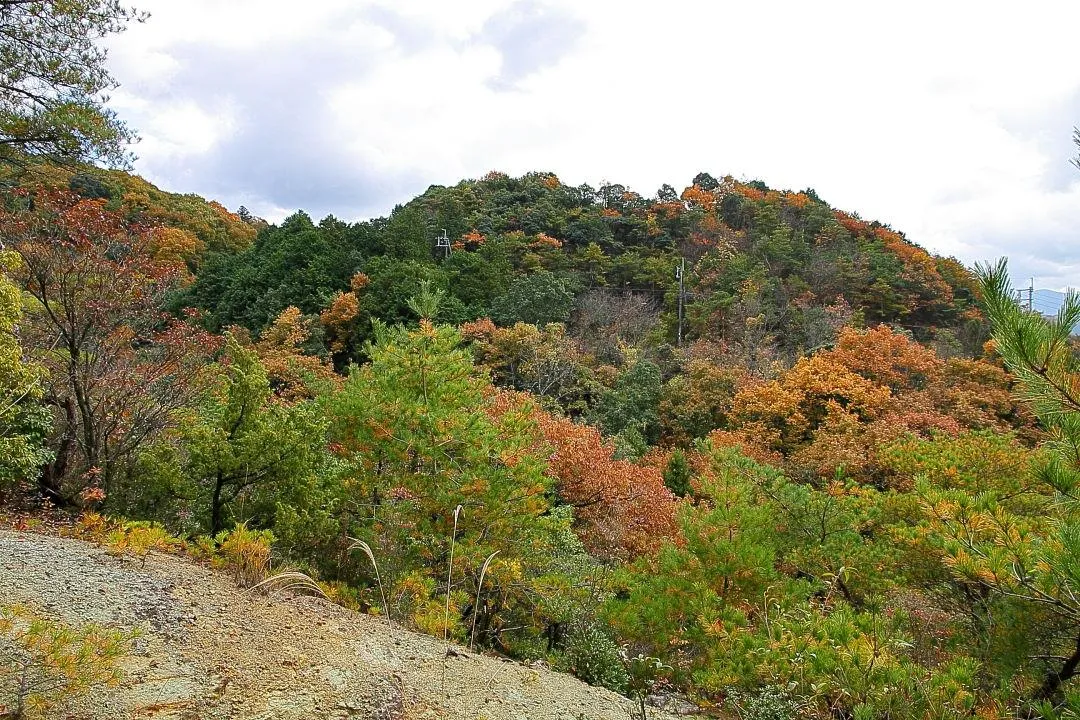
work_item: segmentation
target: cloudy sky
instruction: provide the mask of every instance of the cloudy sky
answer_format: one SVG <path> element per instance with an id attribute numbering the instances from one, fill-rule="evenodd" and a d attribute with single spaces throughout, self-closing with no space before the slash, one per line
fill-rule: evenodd
<path id="1" fill-rule="evenodd" d="M 136 0 L 153 17 L 111 43 L 111 67 L 122 84 L 111 105 L 141 133 L 136 171 L 168 190 L 199 193 L 276 220 L 296 209 L 351 220 L 381 215 L 434 184 L 448 184 L 495 169 L 516 175 L 531 170 L 553 171 L 568 184 L 618 182 L 649 196 L 664 182 L 683 188 L 698 171 L 764 181 L 774 188 L 813 188 L 831 205 L 891 224 L 925 247 L 970 262 L 1008 255 L 1016 278 L 1034 277 L 1036 287 L 1080 286 L 1080 171 L 1070 165 L 1072 127 L 1080 124 L 1080 70 L 1075 41 L 1080 22 L 1080 2 L 823 2 L 544 0 Z"/>

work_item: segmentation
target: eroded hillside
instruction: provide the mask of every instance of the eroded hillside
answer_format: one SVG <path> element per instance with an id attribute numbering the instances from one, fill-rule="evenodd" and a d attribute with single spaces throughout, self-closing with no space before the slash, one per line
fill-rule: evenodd
<path id="1" fill-rule="evenodd" d="M 142 630 L 124 664 L 124 680 L 118 688 L 98 688 L 71 710 L 73 718 L 313 719 L 318 718 L 549 718 L 626 719 L 632 704 L 627 699 L 561 674 L 488 657 L 455 646 L 449 654 L 445 644 L 317 599 L 272 597 L 238 590 L 228 578 L 184 559 L 154 554 L 145 560 L 111 556 L 96 546 L 68 538 L 0 531 L 0 588 L 4 589 L 3 603 L 17 603 L 75 626 L 92 621 L 123 630 Z"/>

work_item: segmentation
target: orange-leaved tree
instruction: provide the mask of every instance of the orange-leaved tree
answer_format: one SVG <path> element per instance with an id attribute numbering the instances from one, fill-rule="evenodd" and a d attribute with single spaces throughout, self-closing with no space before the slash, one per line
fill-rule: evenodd
<path id="1" fill-rule="evenodd" d="M 758 459 L 784 462 L 789 472 L 829 477 L 839 471 L 863 481 L 884 482 L 889 472 L 879 461 L 879 448 L 907 434 L 926 437 L 938 434 L 954 436 L 966 430 L 1010 430 L 1028 422 L 1008 396 L 1008 375 L 986 362 L 953 358 L 946 360 L 906 335 L 883 325 L 868 330 L 842 329 L 835 347 L 804 358 L 774 380 L 740 390 L 732 401 L 728 427 L 713 434 L 715 443 L 737 445 Z"/>
<path id="2" fill-rule="evenodd" d="M 614 444 L 604 440 L 596 428 L 545 412 L 524 394 L 502 391 L 495 396 L 492 406 L 494 413 L 506 413 L 512 408 L 524 409 L 539 427 L 548 460 L 547 473 L 553 480 L 560 499 L 574 508 L 575 529 L 590 553 L 603 558 L 630 558 L 656 550 L 664 539 L 675 536 L 676 500 L 665 484 L 662 473 L 658 468 L 615 458 Z"/>

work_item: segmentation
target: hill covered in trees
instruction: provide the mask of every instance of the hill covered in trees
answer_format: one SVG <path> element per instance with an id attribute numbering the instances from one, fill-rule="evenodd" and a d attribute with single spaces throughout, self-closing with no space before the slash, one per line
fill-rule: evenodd
<path id="1" fill-rule="evenodd" d="M 686 259 L 686 338 L 720 338 L 777 349 L 789 356 L 820 345 L 828 315 L 845 306 L 865 323 L 894 322 L 912 330 L 918 339 L 948 344 L 964 343 L 970 355 L 981 343 L 971 275 L 958 261 L 932 256 L 888 227 L 831 208 L 812 192 L 777 192 L 758 182 L 718 181 L 703 172 L 681 194 L 666 185 L 648 199 L 620 185 L 569 187 L 547 172 L 514 178 L 494 172 L 477 181 L 464 181 L 453 187 L 433 187 L 384 218 L 349 225 L 328 217 L 316 225 L 302 213 L 292 216 L 244 253 L 210 256 L 189 295 L 220 327 L 238 323 L 258 332 L 289 304 L 311 314 L 323 310 L 338 292 L 349 291 L 351 274 L 362 271 L 371 281 L 374 298 L 362 308 L 366 316 L 390 322 L 417 319 L 405 301 L 422 279 L 445 294 L 438 318 L 455 324 L 488 316 L 503 325 L 576 321 L 577 326 L 595 322 L 589 310 L 636 293 L 660 322 L 655 342 L 675 344 L 678 261 Z M 438 251 L 435 238 L 444 232 L 450 248 Z"/>
<path id="2" fill-rule="evenodd" d="M 953 259 L 934 257 L 888 227 L 829 207 L 811 191 L 793 192 L 702 174 L 680 193 L 666 186 L 649 200 L 619 186 L 569 188 L 551 174 L 501 175 L 431 189 L 383 218 L 352 224 L 298 213 L 275 225 L 190 195 L 169 194 L 122 172 L 42 165 L 9 178 L 0 225 L 4 240 L 1 494 L 10 503 L 36 494 L 66 508 L 138 521 L 109 531 L 113 542 L 172 533 L 208 554 L 245 543 L 305 571 L 339 602 L 419 629 L 551 665 L 636 697 L 667 687 L 742 717 L 1003 717 L 1039 711 L 1055 716 L 1071 708 L 1077 629 L 1069 561 L 1073 505 L 1064 501 L 1075 466 L 1066 444 L 1075 361 L 1066 330 L 1016 308 L 1000 273 L 977 276 Z M 1037 404 L 1014 400 L 1018 381 Z"/>
<path id="3" fill-rule="evenodd" d="M 193 283 L 173 299 L 174 307 L 193 306 L 203 310 L 205 326 L 214 331 L 236 325 L 257 336 L 290 306 L 306 317 L 309 346 L 330 355 L 337 370 L 362 360 L 376 323 L 415 323 L 421 313 L 410 301 L 423 288 L 439 300 L 432 319 L 461 327 L 477 359 L 491 370 L 497 384 L 538 395 L 548 407 L 598 426 L 619 440 L 621 453 L 638 457 L 656 443 L 683 445 L 725 425 L 732 398 L 743 386 L 774 376 L 803 355 L 831 348 L 843 328 L 886 324 L 933 348 L 943 361 L 980 356 L 989 330 L 977 306 L 974 276 L 955 259 L 932 256 L 890 228 L 829 207 L 812 192 L 775 192 L 759 182 L 745 183 L 701 174 L 680 193 L 665 185 L 649 200 L 620 185 L 569 187 L 550 174 L 534 173 L 516 179 L 494 172 L 480 180 L 433 188 L 383 218 L 349 225 L 328 217 L 317 224 L 301 212 L 262 232 L 254 244 L 240 252 L 210 252 L 200 259 Z M 635 409 L 621 409 L 633 393 Z"/>
<path id="4" fill-rule="evenodd" d="M 114 82 L 97 41 L 144 17 L 114 0 L 0 2 L 0 395 L 0 502 L 19 528 L 41 521 L 19 510 L 47 504 L 72 513 L 73 531 L 124 555 L 179 548 L 252 584 L 284 564 L 283 581 L 424 633 L 555 667 L 630 696 L 640 717 L 647 694 L 676 689 L 707 712 L 749 720 L 1073 718 L 1080 712 L 1080 452 L 1080 364 L 1071 331 L 1080 319 L 1080 298 L 1068 296 L 1054 321 L 1017 306 L 1004 262 L 971 271 L 952 259 L 934 257 L 886 225 L 832 208 L 815 195 L 700 173 L 681 193 L 666 185 L 648 198 L 619 185 L 569 187 L 547 172 L 512 178 L 499 173 L 428 191 L 382 218 L 355 224 L 297 214 L 278 224 L 79 162 L 124 164 L 132 131 L 103 104 Z M 112 675 L 125 633 L 0 605 L 0 715 L 21 718 Z M 54 608 L 75 608 L 64 587 L 50 586 Z"/>

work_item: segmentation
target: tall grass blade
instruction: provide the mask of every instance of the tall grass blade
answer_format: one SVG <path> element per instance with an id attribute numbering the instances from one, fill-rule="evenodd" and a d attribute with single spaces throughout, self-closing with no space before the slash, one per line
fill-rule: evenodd
<path id="1" fill-rule="evenodd" d="M 482 567 L 479 579 L 473 614 L 471 631 L 470 632 L 470 640 L 469 649 L 472 650 L 475 642 L 475 630 L 476 626 L 480 595 L 482 588 L 485 575 L 488 568 L 492 560 L 500 552 L 497 550 L 487 557 Z"/>
<path id="2" fill-rule="evenodd" d="M 444 617 L 444 642 L 448 642 L 449 613 L 450 597 L 454 554 L 457 528 L 459 516 L 463 509 L 462 505 L 458 504 L 454 512 L 454 520 L 453 531 L 451 539 L 449 564 Z"/>
<path id="3" fill-rule="evenodd" d="M 353 544 L 347 549 L 350 551 L 359 548 L 366 554 L 373 566 L 375 571 L 377 583 L 379 587 L 388 630 L 392 632 L 392 626 L 384 588 L 376 560 L 372 550 L 368 544 L 361 540 L 349 537 Z"/>
<path id="4" fill-rule="evenodd" d="M 303 573 L 295 571 L 288 571 L 271 576 L 248 588 L 246 593 L 251 593 L 260 590 L 264 590 L 272 596 L 289 591 L 308 591 L 329 601 L 330 599 L 314 579 Z"/>

